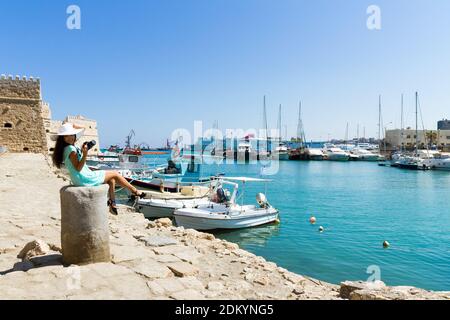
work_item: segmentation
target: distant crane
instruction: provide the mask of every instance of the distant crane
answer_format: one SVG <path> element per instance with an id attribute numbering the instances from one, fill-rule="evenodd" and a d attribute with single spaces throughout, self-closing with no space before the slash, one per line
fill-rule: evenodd
<path id="1" fill-rule="evenodd" d="M 126 138 L 125 142 L 125 146 L 128 148 L 131 148 L 131 140 L 135 135 L 135 133 L 133 129 L 132 129 L 129 134 Z"/>

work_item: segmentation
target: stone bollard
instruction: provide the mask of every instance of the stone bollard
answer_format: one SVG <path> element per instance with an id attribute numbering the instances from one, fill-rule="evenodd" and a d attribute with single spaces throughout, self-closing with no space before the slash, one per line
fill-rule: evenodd
<path id="1" fill-rule="evenodd" d="M 110 262 L 109 229 L 107 202 L 108 185 L 104 184 L 96 187 L 84 187 L 68 186 L 64 187 L 60 190 L 61 206 L 61 240 L 63 260 L 64 264 L 72 264 L 81 265 L 102 262 Z"/>

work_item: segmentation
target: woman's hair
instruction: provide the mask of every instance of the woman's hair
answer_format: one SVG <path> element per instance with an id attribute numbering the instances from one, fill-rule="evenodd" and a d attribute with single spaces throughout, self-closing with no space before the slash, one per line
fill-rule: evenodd
<path id="1" fill-rule="evenodd" d="M 53 163 L 57 168 L 61 168 L 61 165 L 63 164 L 64 158 L 63 160 L 64 151 L 65 147 L 69 145 L 64 139 L 64 136 L 58 136 L 52 157 Z"/>

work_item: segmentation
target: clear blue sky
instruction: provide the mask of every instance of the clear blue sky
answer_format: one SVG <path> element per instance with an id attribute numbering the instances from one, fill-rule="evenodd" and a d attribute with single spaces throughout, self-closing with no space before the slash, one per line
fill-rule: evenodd
<path id="1" fill-rule="evenodd" d="M 283 104 L 283 121 L 288 127 L 289 137 L 296 134 L 298 100 L 302 99 L 304 107 L 303 118 L 307 139 L 327 139 L 328 135 L 344 138 L 346 122 L 350 122 L 350 135 L 356 136 L 356 123 L 366 127 L 366 136 L 377 136 L 378 94 L 383 94 L 383 121 L 391 127 L 400 125 L 400 93 L 405 93 L 405 117 L 408 125 L 414 125 L 414 91 L 419 90 L 425 125 L 435 129 L 437 120 L 450 115 L 450 0 L 309 0 L 157 0 L 107 1 L 1 0 L 0 5 L 0 73 L 39 76 L 42 80 L 43 98 L 51 104 L 54 118 L 62 118 L 69 114 L 80 114 L 98 120 L 102 146 L 121 142 L 133 127 L 137 133 L 136 142 L 145 142 L 160 146 L 176 127 L 192 129 L 194 120 L 202 120 L 209 128 L 217 118 L 220 128 L 260 128 L 262 123 L 262 96 L 267 95 L 268 118 L 272 127 L 276 127 L 278 104 Z M 366 29 L 366 9 L 373 3 L 381 7 L 382 28 L 379 32 Z M 81 30 L 67 30 L 66 25 L 66 7 L 75 3 L 81 7 Z"/>

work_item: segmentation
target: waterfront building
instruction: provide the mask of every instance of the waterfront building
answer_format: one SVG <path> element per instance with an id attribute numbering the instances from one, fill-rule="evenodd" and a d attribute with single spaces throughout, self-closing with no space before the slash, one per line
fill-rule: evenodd
<path id="1" fill-rule="evenodd" d="M 438 128 L 436 129 L 441 130 L 450 130 L 450 120 L 444 119 L 439 121 L 438 122 L 438 126 L 437 124 Z"/>
<path id="2" fill-rule="evenodd" d="M 41 84 L 39 79 L 16 76 L 17 77 L 2 75 L 0 79 L 0 145 L 4 146 L 11 152 L 25 152 L 42 153 L 47 151 L 47 143 L 43 117 L 42 114 L 43 103 L 41 93 Z"/>
<path id="3" fill-rule="evenodd" d="M 416 142 L 416 129 L 407 128 L 402 130 L 400 129 L 386 130 L 386 142 L 387 146 L 391 149 L 397 149 L 397 150 L 402 148 L 411 150 L 415 148 Z M 440 149 L 446 150 L 450 150 L 450 130 L 418 130 L 418 136 L 417 140 L 420 148 L 424 148 L 434 146 Z"/>

